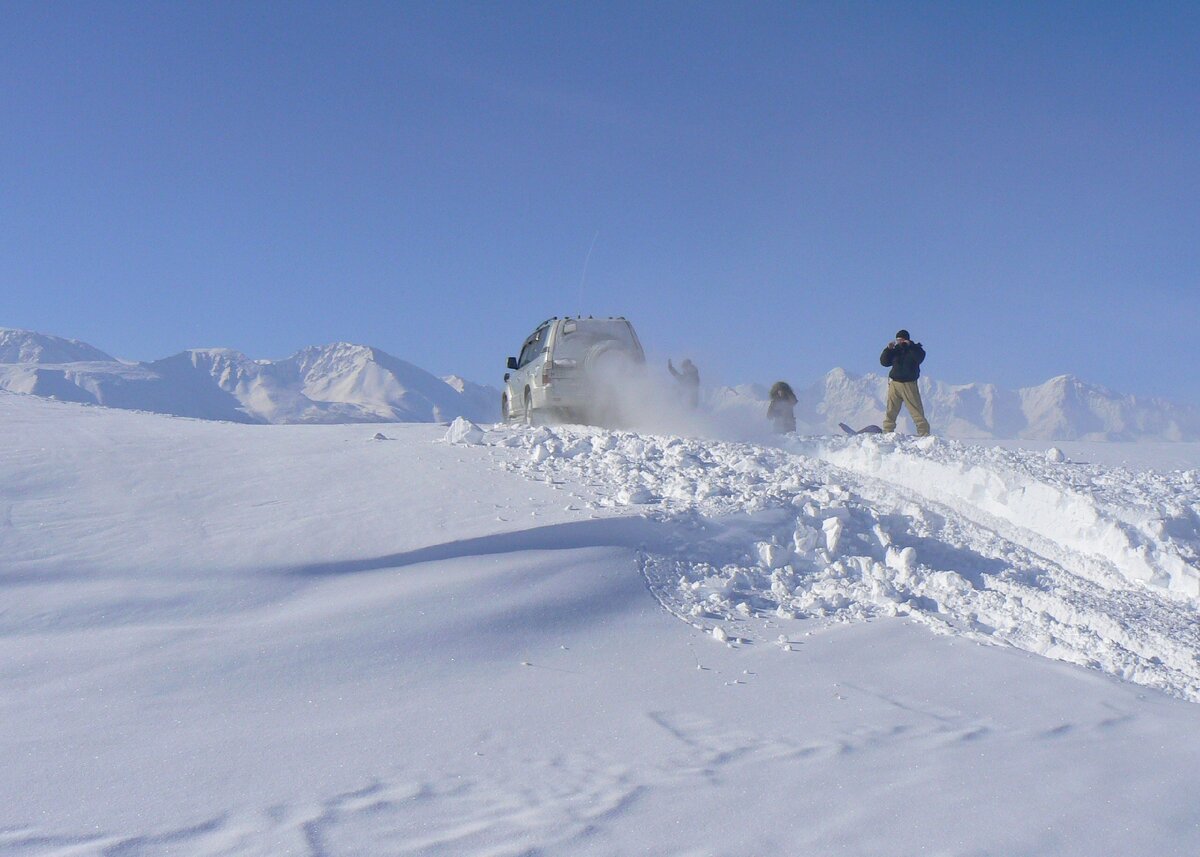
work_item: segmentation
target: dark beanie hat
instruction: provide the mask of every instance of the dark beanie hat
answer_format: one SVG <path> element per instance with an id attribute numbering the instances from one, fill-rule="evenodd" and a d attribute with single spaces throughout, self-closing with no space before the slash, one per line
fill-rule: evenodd
<path id="1" fill-rule="evenodd" d="M 904 329 L 900 329 L 896 334 L 896 339 L 901 339 L 910 340 L 911 338 L 908 331 Z"/>

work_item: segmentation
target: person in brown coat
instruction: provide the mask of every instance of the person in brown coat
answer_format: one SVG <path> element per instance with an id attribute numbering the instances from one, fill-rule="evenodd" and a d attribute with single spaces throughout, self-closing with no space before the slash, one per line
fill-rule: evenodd
<path id="1" fill-rule="evenodd" d="M 778 381 L 770 388 L 767 416 L 775 432 L 781 434 L 796 431 L 796 424 L 794 409 L 797 402 L 797 398 L 789 384 L 783 381 Z"/>

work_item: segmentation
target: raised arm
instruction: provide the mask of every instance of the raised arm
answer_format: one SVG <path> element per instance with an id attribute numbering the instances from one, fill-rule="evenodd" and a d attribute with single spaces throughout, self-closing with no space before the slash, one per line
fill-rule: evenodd
<path id="1" fill-rule="evenodd" d="M 882 366 L 889 367 L 893 365 L 894 361 L 894 343 L 889 343 L 884 349 L 880 357 L 880 362 Z"/>

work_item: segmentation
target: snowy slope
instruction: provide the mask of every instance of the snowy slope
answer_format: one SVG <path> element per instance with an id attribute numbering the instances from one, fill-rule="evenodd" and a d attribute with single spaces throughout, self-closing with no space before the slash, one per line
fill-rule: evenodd
<path id="1" fill-rule="evenodd" d="M 122 363 L 84 344 L 25 331 L 0 329 L 0 389 L 71 401 L 205 419 L 283 424 L 398 421 L 437 422 L 463 416 L 480 421 L 498 420 L 499 392 L 491 388 L 444 381 L 413 365 L 372 347 L 342 343 L 306 348 L 284 361 L 252 360 L 234 349 L 194 349 L 150 363 Z"/>
<path id="2" fill-rule="evenodd" d="M 664 855 L 1187 855 L 1200 849 L 1194 782 L 1200 751 L 1194 580 L 1197 502 L 1196 472 L 1125 471 L 1027 452 L 901 440 L 798 441 L 785 448 L 580 429 L 479 429 L 417 425 L 273 426 L 205 422 L 73 405 L 0 392 L 0 588 L 0 758 L 0 855 L 412 855 L 423 854 Z"/>

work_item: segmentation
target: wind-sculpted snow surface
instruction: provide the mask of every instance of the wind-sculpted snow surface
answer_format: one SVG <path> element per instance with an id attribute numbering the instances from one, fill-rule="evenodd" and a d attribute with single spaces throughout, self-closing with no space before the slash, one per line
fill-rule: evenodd
<path id="1" fill-rule="evenodd" d="M 1200 854 L 1194 784 L 1200 761 L 1200 706 L 1113 677 L 1114 673 L 1196 700 L 1195 600 L 1169 586 L 1194 544 L 1195 487 L 1189 473 L 1153 476 L 934 442 L 798 441 L 788 449 L 590 430 L 416 424 L 265 426 L 183 419 L 0 393 L 0 796 L 0 857 L 463 855 L 565 857 L 740 855 L 941 855 L 945 857 L 1157 857 Z M 1054 538 L 1054 520 L 1077 527 L 1121 524 L 1104 550 Z M 1021 486 L 1045 492 L 1037 519 L 1016 517 Z M 936 468 L 962 473 L 956 497 Z M 1098 667 L 1088 671 L 1014 647 Z"/>
<path id="2" fill-rule="evenodd" d="M 983 449 L 940 440 L 867 437 L 791 441 L 788 449 L 570 428 L 541 428 L 530 431 L 493 431 L 487 436 L 509 466 L 533 478 L 587 484 L 595 507 L 627 506 L 672 524 L 672 539 L 642 547 L 641 566 L 650 588 L 666 609 L 721 640 L 792 643 L 782 626 L 798 616 L 848 621 L 906 615 L 940 632 L 1018 648 L 1095 669 L 1200 702 L 1200 633 L 1197 629 L 1200 483 L 1194 471 L 1158 475 L 1056 461 L 1053 454 Z"/>

